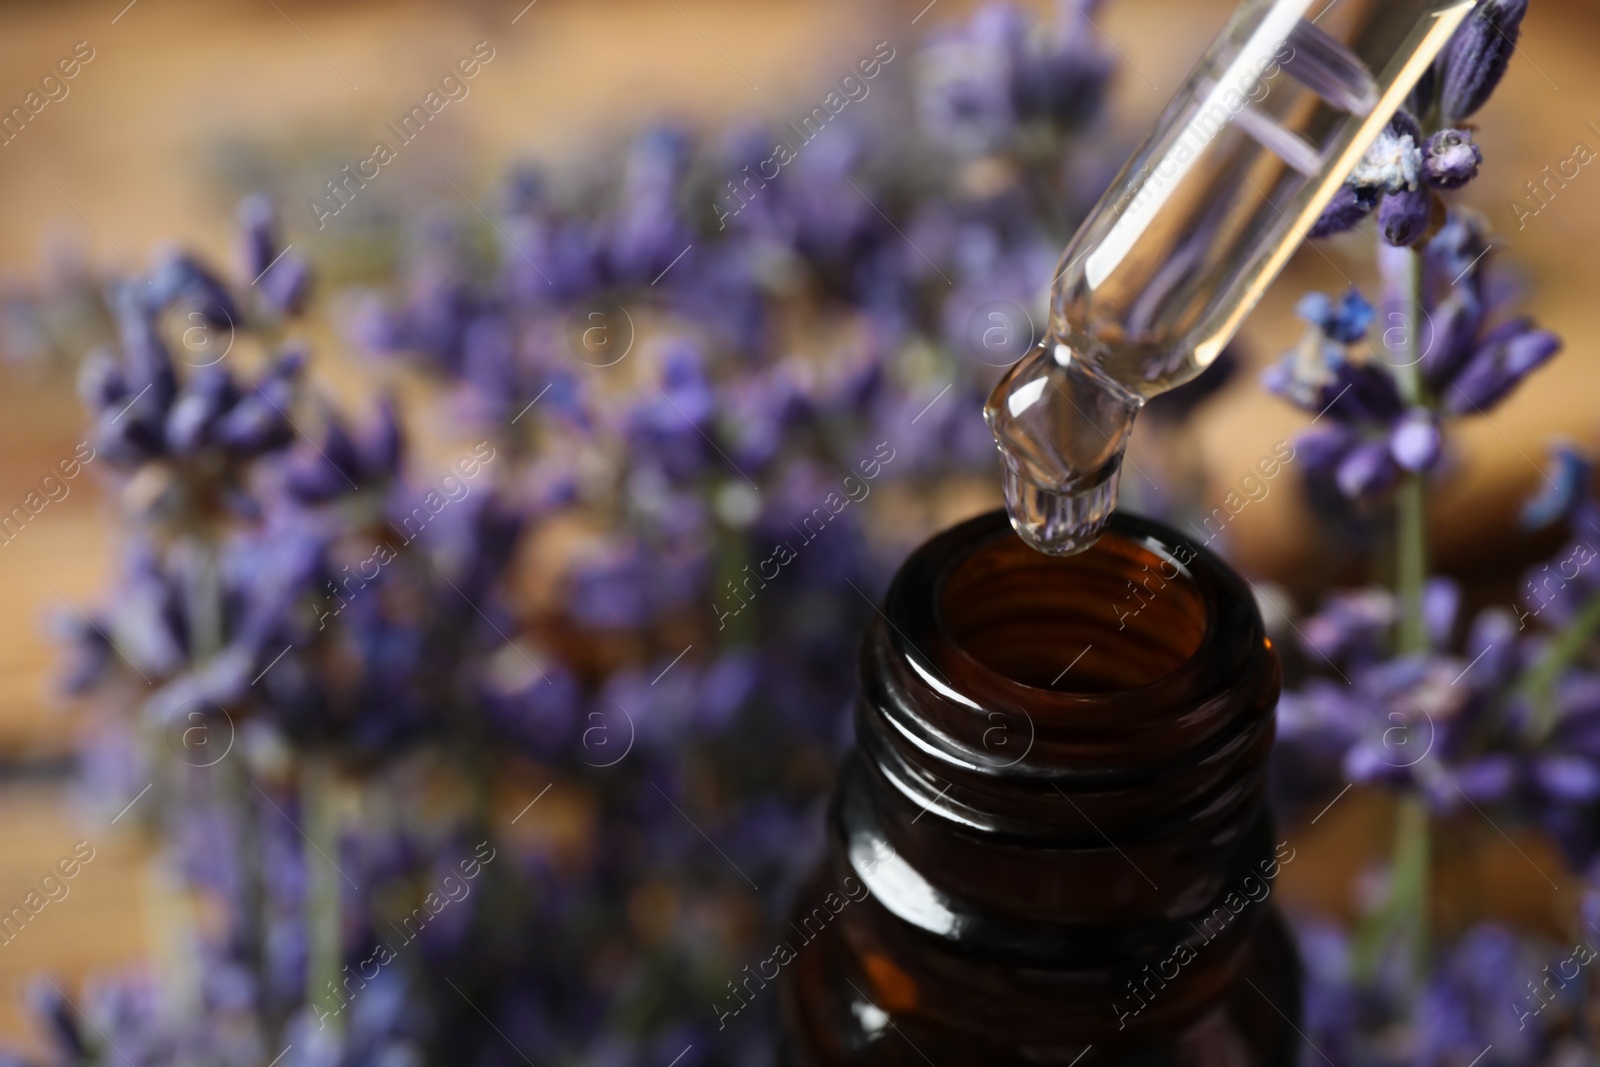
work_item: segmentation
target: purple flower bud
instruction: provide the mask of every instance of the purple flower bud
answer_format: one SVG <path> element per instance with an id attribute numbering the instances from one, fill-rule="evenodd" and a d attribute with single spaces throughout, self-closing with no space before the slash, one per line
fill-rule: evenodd
<path id="1" fill-rule="evenodd" d="M 542 209 L 548 201 L 547 179 L 543 171 L 536 165 L 529 163 L 519 163 L 514 166 L 507 178 L 504 191 L 504 210 L 511 214 L 528 214 Z"/>
<path id="2" fill-rule="evenodd" d="M 398 472 L 404 449 L 404 439 L 394 398 L 388 395 L 380 402 L 375 420 L 362 434 L 359 446 L 362 468 L 368 478 L 379 481 L 388 479 Z"/>
<path id="3" fill-rule="evenodd" d="M 1567 518 L 1579 505 L 1592 497 L 1593 462 L 1569 442 L 1559 442 L 1552 448 L 1550 469 L 1539 495 L 1525 504 L 1520 517 L 1521 526 L 1528 529 L 1540 529 Z"/>
<path id="4" fill-rule="evenodd" d="M 1319 331 L 1311 334 L 1301 344 L 1263 372 L 1261 382 L 1266 389 L 1319 416 L 1326 414 L 1342 422 L 1385 422 L 1399 415 L 1403 407 L 1395 382 L 1389 372 L 1371 364 L 1358 364 L 1348 359 L 1342 346 L 1326 339 Z"/>
<path id="5" fill-rule="evenodd" d="M 1592 759 L 1600 759 L 1600 716 L 1595 713 L 1594 692 L 1582 693 L 1582 703 L 1575 702 L 1564 686 L 1560 696 L 1561 720 L 1551 742 L 1562 752 L 1582 755 Z M 1586 680 L 1588 689 L 1600 688 L 1591 680 Z"/>
<path id="6" fill-rule="evenodd" d="M 1343 773 L 1351 780 L 1358 782 L 1382 782 L 1399 785 L 1411 781 L 1411 768 L 1399 767 L 1383 759 L 1373 746 L 1357 743 L 1346 749 L 1342 763 Z"/>
<path id="7" fill-rule="evenodd" d="M 278 380 L 290 382 L 298 378 L 305 369 L 308 359 L 307 349 L 299 345 L 288 345 L 274 354 L 268 365 L 262 380 Z"/>
<path id="8" fill-rule="evenodd" d="M 1527 328 L 1526 320 L 1517 320 L 1515 329 L 1501 328 L 1490 334 L 1459 375 L 1442 399 L 1446 410 L 1459 414 L 1484 411 L 1508 395 L 1527 375 L 1554 355 L 1561 347 L 1561 341 L 1548 331 Z"/>
<path id="9" fill-rule="evenodd" d="M 718 731 L 723 730 L 756 690 L 760 679 L 760 665 L 754 655 L 743 651 L 732 651 L 718 658 L 701 678 L 698 696 L 698 720 L 707 730 Z"/>
<path id="10" fill-rule="evenodd" d="M 1590 760 L 1579 756 L 1558 755 L 1541 757 L 1534 763 L 1534 778 L 1542 790 L 1552 798 L 1572 803 L 1588 803 L 1600 796 L 1600 767 Z"/>
<path id="11" fill-rule="evenodd" d="M 1354 657 L 1369 658 L 1375 654 L 1383 638 L 1393 626 L 1395 611 L 1394 597 L 1385 591 L 1372 589 L 1330 594 L 1325 600 L 1319 612 L 1303 620 L 1300 637 L 1307 648 L 1329 659 L 1342 660 Z"/>
<path id="12" fill-rule="evenodd" d="M 456 554 L 460 562 L 460 569 L 454 580 L 458 588 L 441 592 L 452 608 L 459 608 L 461 594 L 474 603 L 480 602 L 493 592 L 493 584 L 512 556 L 523 528 L 524 516 L 492 492 L 474 495 L 467 508 L 465 528 L 456 535 Z"/>
<path id="13" fill-rule="evenodd" d="M 679 130 L 657 126 L 642 133 L 630 147 L 624 178 L 623 202 L 614 220 L 609 225 L 608 262 L 614 277 L 631 281 L 649 281 L 667 270 L 693 239 L 677 210 L 678 189 L 689 155 L 689 138 Z"/>
<path id="14" fill-rule="evenodd" d="M 349 492 L 358 487 L 362 478 L 360 456 L 354 441 L 337 419 L 330 419 L 321 445 L 312 452 L 303 454 L 288 472 L 285 487 L 291 495 L 307 503 L 321 503 Z"/>
<path id="15" fill-rule="evenodd" d="M 1310 478 L 1330 475 L 1357 442 L 1357 436 L 1354 430 L 1340 423 L 1332 423 L 1319 428 L 1314 428 L 1296 438 L 1294 445 L 1297 460 Z"/>
<path id="16" fill-rule="evenodd" d="M 1353 288 L 1336 304 L 1325 294 L 1317 292 L 1307 293 L 1296 306 L 1296 314 L 1305 321 L 1319 328 L 1329 339 L 1345 344 L 1354 344 L 1364 338 L 1372 318 L 1374 309 L 1357 290 Z"/>
<path id="17" fill-rule="evenodd" d="M 1483 322 L 1483 307 L 1467 287 L 1455 291 L 1444 301 L 1429 312 L 1432 329 L 1431 343 L 1427 343 L 1420 364 L 1424 380 L 1432 393 L 1437 394 L 1445 390 L 1477 348 L 1476 336 Z M 1463 286 L 1471 286 L 1471 281 L 1463 279 Z"/>
<path id="18" fill-rule="evenodd" d="M 92 622 L 73 613 L 63 613 L 52 621 L 52 628 L 57 631 L 54 636 L 67 650 L 67 661 L 61 677 L 61 683 L 65 692 L 71 695 L 81 695 L 97 685 L 108 676 L 108 670 L 116 659 L 114 648 L 105 632 L 105 623 L 101 621 Z"/>
<path id="19" fill-rule="evenodd" d="M 150 297 L 155 307 L 164 308 L 178 304 L 191 313 L 198 313 L 209 326 L 227 327 L 239 324 L 241 317 L 233 298 L 216 275 L 187 253 L 174 249 L 168 249 L 159 254 L 150 283 Z"/>
<path id="20" fill-rule="evenodd" d="M 256 283 L 266 304 L 279 314 L 294 316 L 303 311 L 311 291 L 313 276 L 310 264 L 303 258 L 292 252 L 286 252 L 261 275 Z"/>
<path id="21" fill-rule="evenodd" d="M 211 438 L 237 456 L 244 457 L 258 455 L 281 448 L 292 440 L 294 431 L 285 414 L 293 398 L 292 382 L 280 377 L 270 377 L 265 379 L 218 420 L 212 430 Z"/>
<path id="22" fill-rule="evenodd" d="M 1376 189 L 1346 185 L 1340 188 L 1311 229 L 1308 237 L 1317 238 L 1347 232 L 1359 224 L 1377 207 L 1379 198 Z"/>
<path id="23" fill-rule="evenodd" d="M 89 1046 L 80 1031 L 76 1013 L 64 994 L 60 992 L 57 983 L 36 978 L 28 987 L 27 998 L 34 1013 L 42 1019 L 53 1043 L 67 1062 L 81 1062 L 89 1057 Z"/>
<path id="24" fill-rule="evenodd" d="M 1443 224 L 1425 248 L 1425 267 L 1440 289 L 1455 288 L 1474 296 L 1480 296 L 1481 287 L 1478 283 L 1487 273 L 1487 268 L 1495 258 L 1491 251 L 1492 244 L 1481 220 L 1474 216 L 1450 212 Z"/>
<path id="25" fill-rule="evenodd" d="M 1434 194 L 1427 186 L 1420 185 L 1413 189 L 1404 189 L 1384 196 L 1379 208 L 1379 227 L 1385 241 L 1396 247 L 1410 246 L 1424 236 L 1433 210 Z"/>
<path id="26" fill-rule="evenodd" d="M 1480 804 L 1501 802 L 1509 796 L 1517 784 L 1517 765 L 1511 757 L 1503 755 L 1489 755 L 1466 764 L 1455 770 L 1455 784 L 1472 802 Z"/>
<path id="27" fill-rule="evenodd" d="M 220 367 L 213 365 L 193 371 L 179 396 L 167 413 L 165 432 L 168 447 L 176 454 L 192 454 L 206 442 L 209 430 L 215 421 L 238 401 L 238 390 L 230 374 Z"/>
<path id="28" fill-rule="evenodd" d="M 1421 601 L 1422 615 L 1430 642 L 1436 648 L 1444 648 L 1449 644 L 1461 600 L 1461 590 L 1457 583 L 1447 578 L 1433 578 L 1423 585 Z"/>
<path id="29" fill-rule="evenodd" d="M 963 152 L 974 153 L 996 148 L 1015 132 L 1017 124 L 1012 83 L 1015 56 L 1020 52 L 1027 31 L 1026 18 L 1013 7 L 981 7 L 968 26 L 931 36 L 924 45 L 917 66 L 917 104 L 922 127 L 934 138 Z"/>
<path id="30" fill-rule="evenodd" d="M 1458 129 L 1440 130 L 1429 138 L 1424 151 L 1422 177 L 1427 184 L 1439 189 L 1456 189 L 1466 184 L 1475 177 L 1483 158 L 1481 150 L 1472 140 L 1470 131 Z"/>
<path id="31" fill-rule="evenodd" d="M 687 164 L 691 146 L 689 136 L 682 130 L 666 125 L 656 125 L 640 133 L 629 147 L 625 178 L 626 192 L 635 195 L 661 190 L 673 190 Z"/>
<path id="32" fill-rule="evenodd" d="M 1444 116 L 1452 123 L 1472 115 L 1485 103 L 1503 76 L 1513 54 L 1527 6 L 1527 0 L 1482 0 L 1473 13 L 1458 29 L 1446 47 L 1442 60 L 1441 108 Z"/>
<path id="33" fill-rule="evenodd" d="M 472 387 L 476 396 L 481 397 L 485 417 L 496 420 L 513 417 L 526 402 L 522 397 L 523 374 L 518 359 L 516 339 L 510 319 L 500 314 L 485 314 L 474 319 L 466 329 L 462 341 L 462 376 Z"/>
<path id="34" fill-rule="evenodd" d="M 134 404 L 128 411 L 122 412 L 108 409 L 102 413 L 95 426 L 95 445 L 113 464 L 127 468 L 135 467 L 147 460 L 165 454 L 165 436 L 160 416 L 148 410 L 139 410 L 142 405 Z"/>
<path id="35" fill-rule="evenodd" d="M 1461 683 L 1480 691 L 1487 691 L 1502 683 L 1517 668 L 1520 650 L 1516 640 L 1518 625 L 1513 613 L 1507 610 L 1496 608 L 1482 611 L 1475 617 L 1469 630 L 1463 651 L 1467 661 L 1475 665 Z"/>
<path id="36" fill-rule="evenodd" d="M 1507 345 L 1505 355 L 1506 369 L 1519 380 L 1535 370 L 1560 350 L 1562 342 L 1553 333 L 1543 330 L 1529 330 L 1512 339 Z"/>
<path id="37" fill-rule="evenodd" d="M 1438 425 L 1431 413 L 1422 409 L 1413 409 L 1396 422 L 1390 432 L 1390 447 L 1394 460 L 1402 468 L 1415 474 L 1431 469 L 1437 462 L 1441 453 L 1442 436 Z"/>
<path id="38" fill-rule="evenodd" d="M 240 275 L 248 282 L 261 275 L 280 251 L 276 211 L 268 198 L 259 194 L 252 194 L 242 199 L 236 209 L 236 220 L 240 228 L 238 240 L 238 259 Z"/>
<path id="39" fill-rule="evenodd" d="M 146 298 L 142 285 L 135 283 L 123 286 L 114 297 L 117 323 L 127 388 L 147 407 L 164 410 L 172 401 L 178 389 L 177 375 L 170 355 L 156 325 L 154 310 Z"/>
<path id="40" fill-rule="evenodd" d="M 355 345 L 366 352 L 376 355 L 387 355 L 403 351 L 409 343 L 408 331 L 402 315 L 386 305 L 382 299 L 374 295 L 368 295 L 358 302 L 352 314 L 348 334 Z"/>
<path id="41" fill-rule="evenodd" d="M 89 412 L 96 413 L 126 398 L 127 388 L 122 370 L 112 355 L 103 349 L 88 353 L 80 368 L 78 378 L 78 390 L 80 398 Z"/>
<path id="42" fill-rule="evenodd" d="M 1339 374 L 1332 396 L 1337 397 L 1346 383 L 1351 387 L 1329 411 L 1331 415 L 1349 420 L 1353 418 L 1379 422 L 1387 422 L 1399 416 L 1404 408 L 1393 375 L 1379 365 L 1370 362 L 1358 365 L 1347 361 L 1338 366 Z"/>
<path id="43" fill-rule="evenodd" d="M 1339 489 L 1347 498 L 1357 499 L 1382 493 L 1390 488 L 1399 474 L 1386 440 L 1364 441 L 1357 445 L 1339 462 L 1335 475 Z"/>

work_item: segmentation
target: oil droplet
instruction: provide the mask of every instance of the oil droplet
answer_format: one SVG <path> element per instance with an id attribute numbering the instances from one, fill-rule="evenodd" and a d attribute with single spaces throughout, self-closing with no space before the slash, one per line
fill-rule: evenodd
<path id="1" fill-rule="evenodd" d="M 1002 478 L 1007 509 L 1013 528 L 1033 549 L 1049 555 L 1066 556 L 1086 550 L 1098 539 L 1115 508 L 1120 472 L 1120 459 L 1107 464 L 1104 480 L 1080 489 L 1058 489 L 1038 484 L 1006 463 Z"/>
<path id="2" fill-rule="evenodd" d="M 985 416 L 1002 455 L 1005 498 L 1013 529 L 1034 549 L 1050 555 L 1070 555 L 1087 549 L 1099 538 L 1115 507 L 1124 447 L 1143 400 L 1112 383 L 1062 341 L 1048 341 L 1017 362 L 998 383 L 985 406 Z"/>

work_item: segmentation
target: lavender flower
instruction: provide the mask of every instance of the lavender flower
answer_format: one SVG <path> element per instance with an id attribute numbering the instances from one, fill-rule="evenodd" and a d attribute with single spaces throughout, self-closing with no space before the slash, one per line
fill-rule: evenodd
<path id="1" fill-rule="evenodd" d="M 1434 214 L 1435 197 L 1427 188 L 1419 186 L 1388 194 L 1381 199 L 1378 214 L 1379 228 L 1386 242 L 1397 247 L 1409 247 L 1422 238 Z"/>
<path id="2" fill-rule="evenodd" d="M 265 197 L 254 195 L 242 200 L 235 211 L 240 230 L 237 256 L 241 275 L 249 286 L 259 291 L 261 302 L 276 315 L 296 316 L 304 309 L 310 294 L 312 278 L 309 262 L 283 243 L 279 234 L 276 209 Z"/>
<path id="3" fill-rule="evenodd" d="M 196 368 L 181 382 L 155 321 L 153 307 L 128 289 L 121 302 L 122 350 L 120 355 L 102 351 L 89 356 L 80 372 L 79 393 L 97 422 L 95 444 L 114 464 L 129 471 L 156 460 L 171 460 L 206 474 L 216 494 L 233 507 L 244 503 L 239 489 L 246 467 L 259 457 L 282 448 L 293 433 L 283 409 L 288 406 L 300 364 L 297 354 L 287 353 L 273 362 L 257 384 L 247 390 L 223 367 L 212 365 Z"/>
<path id="4" fill-rule="evenodd" d="M 1423 77 L 1409 99 L 1412 111 L 1398 110 L 1313 227 L 1310 236 L 1319 237 L 1348 231 L 1377 209 L 1383 240 L 1396 247 L 1414 247 L 1432 235 L 1443 221 L 1443 206 L 1436 192 L 1458 189 L 1474 179 L 1483 157 L 1469 130 L 1454 125 L 1479 108 L 1502 76 L 1526 5 L 1525 0 L 1485 0 L 1457 31 L 1441 57 Z M 1424 130 L 1412 114 L 1444 118 L 1444 125 Z"/>
<path id="5" fill-rule="evenodd" d="M 1392 487 L 1401 469 L 1426 470 L 1438 461 L 1439 451 L 1428 412 L 1406 407 L 1389 373 L 1371 360 L 1358 362 L 1348 350 L 1363 341 L 1372 318 L 1372 307 L 1354 289 L 1337 304 L 1322 294 L 1310 294 L 1297 310 L 1312 325 L 1299 347 L 1263 374 L 1263 385 L 1302 408 L 1331 420 L 1327 427 L 1310 431 L 1297 440 L 1308 477 L 1331 477 L 1348 499 L 1361 499 L 1379 494 Z"/>
<path id="6" fill-rule="evenodd" d="M 1403 109 L 1395 114 L 1312 229 L 1311 236 L 1318 237 L 1350 230 L 1376 208 L 1383 239 L 1392 246 L 1413 247 L 1436 230 L 1443 216 L 1443 205 L 1435 191 L 1460 188 L 1473 178 L 1483 157 L 1467 131 L 1450 129 L 1425 136 L 1415 119 Z"/>
<path id="7" fill-rule="evenodd" d="M 1376 187 L 1358 187 L 1347 184 L 1340 188 L 1308 233 L 1310 238 L 1318 238 L 1346 232 L 1353 229 L 1379 206 L 1380 192 Z"/>
<path id="8" fill-rule="evenodd" d="M 242 321 L 242 316 L 232 296 L 218 277 L 193 257 L 175 248 L 168 248 L 158 254 L 145 299 L 152 311 L 180 304 L 209 325 L 217 327 L 234 327 Z"/>
<path id="9" fill-rule="evenodd" d="M 1500 82 L 1512 57 L 1528 5 L 1527 0 L 1482 0 L 1457 32 L 1437 63 L 1440 72 L 1440 102 L 1443 113 L 1454 122 L 1468 117 L 1480 109 Z"/>
<path id="10" fill-rule="evenodd" d="M 1489 274 L 1488 247 L 1477 224 L 1464 217 L 1452 217 L 1423 250 L 1424 295 L 1422 328 L 1414 330 L 1424 395 L 1414 404 L 1404 403 L 1392 371 L 1369 345 L 1374 308 L 1355 290 L 1337 302 L 1323 294 L 1309 294 L 1297 310 L 1311 326 L 1301 343 L 1263 374 L 1264 387 L 1327 422 L 1296 439 L 1308 477 L 1332 480 L 1347 499 L 1358 500 L 1380 495 L 1393 486 L 1400 472 L 1424 473 L 1436 467 L 1444 452 L 1442 423 L 1450 417 L 1487 412 L 1560 349 L 1560 340 L 1523 318 L 1501 318 L 1502 297 Z M 1385 255 L 1410 255 L 1400 249 Z"/>
<path id="11" fill-rule="evenodd" d="M 683 133 L 667 128 L 659 128 L 643 133 L 633 145 L 627 165 L 622 204 L 611 227 L 607 260 L 610 273 L 619 283 L 648 284 L 663 273 L 692 243 L 692 236 L 678 209 L 679 187 L 688 162 L 689 142 Z"/>
<path id="12" fill-rule="evenodd" d="M 289 496 L 305 503 L 320 503 L 375 485 L 382 485 L 394 477 L 399 467 L 403 449 L 396 406 L 391 398 L 381 403 L 371 424 L 357 436 L 351 434 L 337 417 L 329 419 L 321 442 L 300 451 L 288 468 L 285 477 L 285 489 Z"/>
<path id="13" fill-rule="evenodd" d="M 1026 16 L 1007 4 L 980 8 L 966 26 L 937 35 L 919 57 L 919 111 L 924 127 L 939 140 L 962 152 L 989 152 L 1018 137 L 1027 123 L 1042 123 L 1061 134 L 1081 127 L 1099 111 L 1111 68 L 1110 60 L 1097 44 L 1090 22 L 1095 4 L 1082 5 L 1061 0 L 1055 24 L 1044 34 L 1033 34 Z"/>
<path id="14" fill-rule="evenodd" d="M 1427 140 L 1422 167 L 1422 178 L 1429 185 L 1438 189 L 1456 189 L 1470 182 L 1476 175 L 1483 158 L 1481 150 L 1472 140 L 1470 131 L 1463 129 L 1445 129 L 1435 133 Z"/>
<path id="15" fill-rule="evenodd" d="M 1488 243 L 1480 225 L 1465 216 L 1451 218 L 1424 251 L 1423 269 L 1426 282 L 1424 309 L 1432 326 L 1431 343 L 1425 346 L 1420 362 L 1425 384 L 1443 414 L 1484 413 L 1505 398 L 1532 372 L 1559 352 L 1561 342 L 1551 332 L 1537 329 L 1527 318 L 1502 318 L 1505 295 L 1496 289 Z"/>
<path id="16" fill-rule="evenodd" d="M 1465 20 L 1409 97 L 1411 111 L 1398 111 L 1312 229 L 1311 236 L 1318 237 L 1349 231 L 1374 209 L 1380 210 L 1383 238 L 1394 246 L 1413 246 L 1430 235 L 1442 213 L 1432 190 L 1454 190 L 1475 178 L 1483 154 L 1459 123 L 1482 107 L 1500 81 L 1510 61 L 1527 7 L 1527 0 L 1480 0 L 1472 15 Z M 1436 117 L 1442 125 L 1424 131 L 1412 114 Z"/>
<path id="17" fill-rule="evenodd" d="M 1559 441 L 1552 446 L 1550 467 L 1537 495 L 1526 503 L 1520 515 L 1521 524 L 1526 528 L 1539 529 L 1570 518 L 1585 522 L 1592 520 L 1594 467 L 1593 460 L 1583 451 L 1569 442 Z"/>

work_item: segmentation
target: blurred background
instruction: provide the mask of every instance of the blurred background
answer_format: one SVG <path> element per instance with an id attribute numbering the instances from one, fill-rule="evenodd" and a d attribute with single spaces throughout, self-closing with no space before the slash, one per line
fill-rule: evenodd
<path id="1" fill-rule="evenodd" d="M 0 504 L 21 503 L 76 448 L 155 397 L 78 383 L 85 353 L 131 338 L 113 283 L 146 273 L 201 309 L 198 348 L 158 323 L 188 371 L 224 360 L 252 383 L 299 376 L 291 432 L 214 477 L 249 489 L 259 508 L 200 507 L 214 534 L 196 534 L 143 472 L 138 440 L 107 446 L 0 551 L 7 610 L 0 614 L 0 910 L 21 902 L 80 840 L 95 856 L 0 954 L 0 1032 L 22 1055 L 62 1060 L 80 1007 L 99 1018 L 125 1060 L 265 1064 L 296 1032 L 320 1031 L 291 993 L 234 1047 L 214 1033 L 176 1058 L 185 1004 L 264 1002 L 262 945 L 298 939 L 290 986 L 371 939 L 351 913 L 384 913 L 379 878 L 422 890 L 490 833 L 528 888 L 512 926 L 528 938 L 470 993 L 510 1038 L 502 1044 L 456 1002 L 430 1014 L 431 1038 L 368 1017 L 344 1030 L 345 1061 L 307 1037 L 286 1062 L 405 1062 L 454 1026 L 484 1031 L 476 1061 L 619 1062 L 752 1062 L 768 1039 L 753 1027 L 719 1048 L 707 1012 L 659 991 L 685 973 L 710 1002 L 814 854 L 831 763 L 847 742 L 855 640 L 897 560 L 929 532 L 999 503 L 996 467 L 978 406 L 999 365 L 961 346 L 969 315 L 987 299 L 1040 308 L 1056 252 L 1229 12 L 1226 0 L 1130 0 L 1019 7 L 1059 43 L 1076 94 L 1047 106 L 1047 133 L 981 130 L 981 105 L 937 100 L 938 42 L 984 39 L 975 3 L 629 0 L 441 3 L 67 2 L 0 7 L 0 108 L 20 107 L 71 56 L 79 68 L 0 150 L 0 256 L 7 321 L 0 409 Z M 1590 346 L 1600 182 L 1583 167 L 1531 218 L 1529 184 L 1600 137 L 1599 8 L 1576 0 L 1534 3 L 1501 88 L 1471 121 L 1485 164 L 1451 205 L 1476 212 L 1521 311 L 1564 340 L 1564 352 L 1485 418 L 1461 425 L 1434 480 L 1428 530 L 1434 570 L 1457 580 L 1462 614 L 1517 603 L 1526 570 L 1559 549 L 1561 532 L 1518 525 L 1522 501 L 1544 487 L 1552 438 L 1593 445 L 1597 428 Z M 1208 515 L 1259 459 L 1311 421 L 1257 381 L 1306 331 L 1294 310 L 1305 291 L 1374 290 L 1371 227 L 1303 249 L 1245 328 L 1227 381 L 1135 444 L 1141 472 L 1128 504 L 1178 520 Z M 206 709 L 203 728 L 248 748 L 249 815 L 202 830 L 184 820 L 219 799 L 209 784 L 160 785 L 162 760 L 196 770 L 182 704 L 146 705 L 205 671 L 192 617 L 166 660 L 136 636 L 186 610 L 172 560 L 223 531 L 267 533 L 235 562 L 219 549 L 229 619 L 287 586 L 306 593 L 298 617 L 226 625 L 223 644 L 249 661 L 235 690 L 182 690 Z M 481 647 L 460 649 L 405 617 L 351 623 L 358 666 L 313 655 L 329 582 L 358 559 L 368 494 L 412 494 L 385 514 L 402 516 L 481 442 L 496 456 L 408 580 L 416 598 L 481 580 L 445 613 Z M 1288 618 L 1314 613 L 1325 590 L 1388 580 L 1381 520 L 1322 516 L 1292 474 L 1228 524 L 1224 552 Z M 1436 857 L 1444 940 L 1491 919 L 1564 945 L 1584 884 L 1559 836 L 1533 819 L 1462 830 L 1473 842 Z M 1300 856 L 1280 885 L 1286 908 L 1354 924 L 1378 895 L 1396 831 L 1392 795 L 1338 782 L 1284 814 Z M 726 634 L 731 584 L 882 440 L 896 456 L 848 523 Z M 739 210 L 747 244 L 719 254 L 729 183 L 771 152 L 769 131 L 807 116 L 863 59 L 894 55 L 774 190 Z M 203 872 L 205 855 L 242 847 L 248 822 L 264 867 L 303 865 L 279 901 L 304 929 L 229 933 L 247 874 Z M 379 683 L 417 664 L 467 678 L 448 698 L 496 710 L 468 729 L 431 693 L 401 731 L 348 725 L 406 703 Z M 338 730 L 295 723 L 292 694 L 253 688 L 280 647 Z M 292 832 L 321 819 L 347 886 L 326 884 Z M 229 279 L 240 321 L 215 316 L 190 261 Z M 392 128 L 432 91 L 449 97 L 409 142 Z M 367 181 L 331 190 L 380 140 L 397 149 Z M 450 961 L 492 917 L 486 910 L 427 949 Z M 327 949 L 312 904 L 323 890 L 347 896 Z M 438 800 L 411 841 L 391 797 Z M 386 438 L 384 396 L 405 426 L 404 472 Z M 238 205 L 263 193 L 279 212 L 271 230 Z M 624 357 L 586 341 L 597 308 Z M 291 565 L 271 553 L 299 537 L 318 562 Z M 333 680 L 366 671 L 343 713 Z M 307 306 L 279 251 L 314 278 Z M 1467 1063 L 1411 1045 L 1399 1062 Z M 304 345 L 304 368 L 276 370 L 283 348 Z"/>

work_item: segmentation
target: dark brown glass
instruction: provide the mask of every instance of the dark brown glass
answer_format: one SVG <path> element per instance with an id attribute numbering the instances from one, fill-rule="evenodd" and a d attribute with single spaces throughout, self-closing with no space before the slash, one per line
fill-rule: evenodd
<path id="1" fill-rule="evenodd" d="M 1291 941 L 1270 900 L 1272 879 L 1292 854 L 1277 844 L 1263 794 L 1281 673 L 1250 591 L 1220 560 L 1161 525 L 1120 513 L 1095 548 L 1067 559 L 1046 557 L 1023 545 L 997 511 L 945 532 L 919 548 L 901 568 L 863 645 L 856 750 L 846 761 L 831 804 L 828 855 L 799 899 L 779 963 L 788 1060 L 804 1067 L 843 1065 L 1277 1065 L 1295 1062 L 1300 973 Z"/>

